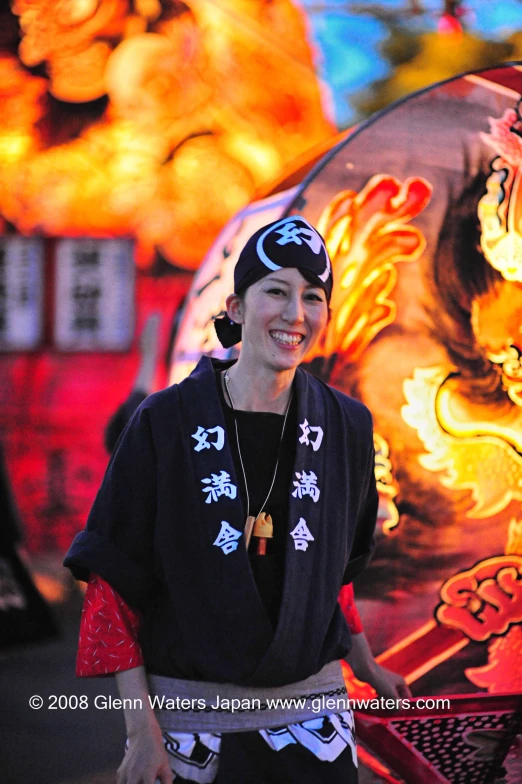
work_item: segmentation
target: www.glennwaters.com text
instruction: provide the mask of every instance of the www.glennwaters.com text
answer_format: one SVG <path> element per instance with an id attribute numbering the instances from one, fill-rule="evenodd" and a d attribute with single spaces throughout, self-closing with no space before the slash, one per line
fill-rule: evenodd
<path id="1" fill-rule="evenodd" d="M 327 710 L 334 712 L 349 710 L 392 710 L 396 709 L 407 710 L 414 708 L 421 709 L 448 709 L 451 705 L 449 699 L 435 698 L 416 699 L 413 704 L 409 699 L 398 699 L 379 697 L 368 699 L 333 698 L 324 696 L 313 698 L 263 699 L 255 698 L 231 699 L 217 696 L 212 703 L 203 699 L 173 698 L 158 695 L 148 696 L 149 706 L 155 710 L 198 712 L 215 711 L 233 713 L 253 711 L 286 710 L 302 710 L 309 709 L 313 712 L 318 713 Z M 141 698 L 125 699 L 104 695 L 97 695 L 94 700 L 94 706 L 98 709 L 141 710 L 144 706 L 144 702 Z"/>

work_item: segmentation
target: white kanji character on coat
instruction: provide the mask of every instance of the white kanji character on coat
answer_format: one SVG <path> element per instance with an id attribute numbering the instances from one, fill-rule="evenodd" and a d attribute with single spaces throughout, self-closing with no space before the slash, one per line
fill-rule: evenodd
<path id="1" fill-rule="evenodd" d="M 225 439 L 224 429 L 220 426 L 206 429 L 199 425 L 196 432 L 190 436 L 198 442 L 193 450 L 198 452 L 204 449 L 209 449 L 213 446 L 219 451 L 223 448 Z M 216 435 L 216 441 L 208 441 L 208 435 L 215 433 Z"/>
<path id="2" fill-rule="evenodd" d="M 300 473 L 296 471 L 296 476 L 299 481 L 292 482 L 297 489 L 292 493 L 292 497 L 301 498 L 306 495 L 310 495 L 315 503 L 318 501 L 320 494 L 320 490 L 317 486 L 317 475 L 312 471 L 308 472 L 303 471 Z"/>
<path id="3" fill-rule="evenodd" d="M 299 425 L 303 433 L 303 434 L 299 439 L 299 443 L 307 445 L 311 445 L 314 451 L 317 451 L 321 445 L 324 433 L 323 429 L 319 426 L 313 426 L 309 425 L 308 420 L 305 418 L 304 422 Z M 310 433 L 317 433 L 315 440 L 310 440 L 308 437 Z"/>
<path id="4" fill-rule="evenodd" d="M 297 550 L 306 551 L 308 547 L 308 542 L 314 541 L 314 537 L 309 530 L 307 525 L 305 519 L 301 517 L 297 525 L 290 533 L 294 541 L 296 551 Z"/>
<path id="5" fill-rule="evenodd" d="M 228 554 L 236 550 L 238 545 L 237 541 L 242 535 L 242 533 L 233 528 L 227 521 L 221 521 L 221 529 L 219 534 L 213 544 L 221 548 L 224 554 Z"/>
<path id="6" fill-rule="evenodd" d="M 210 503 L 213 501 L 217 501 L 220 496 L 224 495 L 232 499 L 235 499 L 237 494 L 237 486 L 231 483 L 229 473 L 223 470 L 218 474 L 213 473 L 210 478 L 205 478 L 200 481 L 205 484 L 210 486 L 203 488 L 203 492 L 208 494 L 205 503 Z"/>

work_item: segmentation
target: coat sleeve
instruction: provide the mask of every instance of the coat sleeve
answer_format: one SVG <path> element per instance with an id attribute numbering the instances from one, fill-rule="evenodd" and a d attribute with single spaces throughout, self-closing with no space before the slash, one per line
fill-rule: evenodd
<path id="1" fill-rule="evenodd" d="M 81 677 L 91 677 L 109 674 L 141 666 L 144 662 L 138 639 L 140 618 L 106 582 L 95 573 L 91 573 L 85 596 L 81 619 L 76 668 L 76 676 Z"/>
<path id="2" fill-rule="evenodd" d="M 339 594 L 338 601 L 348 626 L 352 635 L 363 633 L 363 625 L 355 603 L 353 584 L 349 583 L 350 584 L 343 585 Z"/>
<path id="3" fill-rule="evenodd" d="M 70 568 L 74 578 L 87 582 L 91 571 L 99 575 L 132 607 L 140 607 L 147 603 L 157 588 L 154 572 L 153 545 L 157 503 L 157 481 L 156 458 L 151 430 L 149 413 L 144 403 L 135 412 L 121 436 L 109 462 L 103 481 L 90 512 L 85 530 L 76 536 L 64 560 L 64 565 Z"/>
<path id="4" fill-rule="evenodd" d="M 373 444 L 373 428 L 371 425 L 368 437 L 370 441 L 369 457 L 363 477 L 361 499 L 350 557 L 343 578 L 343 585 L 350 583 L 354 580 L 356 576 L 365 570 L 371 558 L 375 546 L 374 535 L 379 504 L 379 500 L 375 477 L 375 450 Z"/>

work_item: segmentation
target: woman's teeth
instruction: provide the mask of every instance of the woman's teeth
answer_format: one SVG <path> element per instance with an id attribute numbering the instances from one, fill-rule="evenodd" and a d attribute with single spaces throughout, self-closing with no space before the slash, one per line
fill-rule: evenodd
<path id="1" fill-rule="evenodd" d="M 286 333 L 277 331 L 274 331 L 269 333 L 277 342 L 282 343 L 286 345 L 299 345 L 305 337 L 302 335 L 290 335 Z"/>

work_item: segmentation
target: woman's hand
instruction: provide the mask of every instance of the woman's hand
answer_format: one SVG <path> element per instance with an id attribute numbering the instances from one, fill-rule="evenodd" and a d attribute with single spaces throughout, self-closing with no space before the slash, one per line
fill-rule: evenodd
<path id="1" fill-rule="evenodd" d="M 172 784 L 174 777 L 163 741 L 162 733 L 154 713 L 150 705 L 146 673 L 144 667 L 140 666 L 115 673 L 118 690 L 126 705 L 135 707 L 124 707 L 125 720 L 129 744 L 124 758 L 117 772 L 117 784 L 156 784 L 157 779 L 163 784 Z"/>
<path id="2" fill-rule="evenodd" d="M 397 673 L 391 671 L 380 665 L 374 659 L 373 664 L 368 671 L 365 678 L 360 678 L 356 675 L 361 680 L 363 680 L 373 687 L 379 696 L 396 699 L 404 699 L 413 697 L 411 692 L 403 677 Z"/>
<path id="3" fill-rule="evenodd" d="M 359 680 L 367 683 L 373 687 L 379 696 L 397 699 L 411 698 L 412 694 L 402 676 L 387 669 L 376 662 L 364 632 L 352 635 L 352 649 L 346 657 L 346 661 L 350 666 L 355 676 Z"/>
<path id="4" fill-rule="evenodd" d="M 162 784 L 172 784 L 173 774 L 164 745 L 161 731 L 156 721 L 147 723 L 140 731 L 129 737 L 129 744 L 124 758 L 117 772 L 116 784 L 155 784 L 158 780 Z"/>

